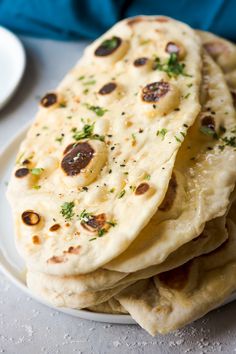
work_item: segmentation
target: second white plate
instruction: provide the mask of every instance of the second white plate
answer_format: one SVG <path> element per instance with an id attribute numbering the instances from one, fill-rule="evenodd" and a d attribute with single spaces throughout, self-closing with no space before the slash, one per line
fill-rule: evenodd
<path id="1" fill-rule="evenodd" d="M 0 27 L 0 82 L 1 80 L 0 89 L 0 109 L 7 103 L 14 93 L 19 84 L 24 72 L 26 62 L 25 53 L 24 49 L 20 41 L 13 33 L 2 27 Z"/>

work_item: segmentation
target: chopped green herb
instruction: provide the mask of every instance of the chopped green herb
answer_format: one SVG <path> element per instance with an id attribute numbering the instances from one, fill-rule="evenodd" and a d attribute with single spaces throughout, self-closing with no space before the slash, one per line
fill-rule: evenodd
<path id="1" fill-rule="evenodd" d="M 180 134 L 184 137 L 187 135 L 183 132 L 180 132 Z"/>
<path id="2" fill-rule="evenodd" d="M 42 187 L 39 185 L 34 185 L 32 188 L 36 190 L 40 189 Z"/>
<path id="3" fill-rule="evenodd" d="M 226 137 L 222 138 L 222 140 L 225 144 L 226 146 L 230 146 L 236 148 L 236 136 L 232 136 L 230 137 Z"/>
<path id="4" fill-rule="evenodd" d="M 74 202 L 66 202 L 61 206 L 61 210 L 60 212 L 65 219 L 67 220 L 71 220 L 74 215 L 74 211 L 73 210 L 75 206 Z"/>
<path id="5" fill-rule="evenodd" d="M 65 102 L 61 102 L 59 105 L 60 108 L 65 108 L 67 106 Z"/>
<path id="6" fill-rule="evenodd" d="M 80 220 L 84 222 L 87 222 L 93 218 L 93 214 L 86 211 L 86 209 L 85 209 L 80 213 L 79 217 L 79 221 Z"/>
<path id="7" fill-rule="evenodd" d="M 144 177 L 145 180 L 150 180 L 151 176 L 150 174 L 146 174 Z"/>
<path id="8" fill-rule="evenodd" d="M 123 190 L 119 193 L 118 198 L 119 199 L 121 199 L 125 194 L 126 192 L 127 191 Z"/>
<path id="9" fill-rule="evenodd" d="M 189 88 L 193 86 L 193 84 L 191 83 L 186 86 L 189 87 Z"/>
<path id="10" fill-rule="evenodd" d="M 42 168 L 32 168 L 30 171 L 32 175 L 38 176 L 45 170 Z"/>
<path id="11" fill-rule="evenodd" d="M 90 80 L 86 82 L 83 82 L 83 85 L 86 86 L 94 85 L 96 82 L 96 80 Z"/>
<path id="12" fill-rule="evenodd" d="M 156 135 L 159 136 L 160 135 L 162 140 L 164 140 L 166 133 L 167 135 L 168 130 L 164 128 L 162 128 L 162 129 L 157 131 Z"/>
<path id="13" fill-rule="evenodd" d="M 174 136 L 177 142 L 181 143 L 182 141 L 176 136 Z"/>
<path id="14" fill-rule="evenodd" d="M 161 63 L 161 61 L 159 57 L 156 57 L 154 60 L 153 66 L 153 70 L 158 70 L 163 71 L 167 73 L 169 77 L 175 77 L 179 75 L 181 75 L 191 77 L 191 76 L 186 73 L 184 69 L 185 69 L 185 64 L 179 62 L 178 57 L 176 53 L 171 53 L 169 59 L 168 58 L 167 62 Z"/>
<path id="15" fill-rule="evenodd" d="M 107 225 L 108 224 L 113 227 L 115 227 L 117 224 L 117 222 L 113 221 L 107 221 Z"/>
<path id="16" fill-rule="evenodd" d="M 65 118 L 69 119 L 72 119 L 72 116 L 68 116 Z"/>
<path id="17" fill-rule="evenodd" d="M 141 39 L 139 43 L 141 44 L 139 45 L 145 45 L 151 42 L 151 40 L 149 39 Z"/>
<path id="18" fill-rule="evenodd" d="M 100 44 L 104 47 L 108 49 L 113 49 L 117 47 L 118 42 L 118 38 L 114 36 L 110 39 L 105 40 Z"/>
<path id="19" fill-rule="evenodd" d="M 112 188 L 108 191 L 111 193 L 114 193 L 115 189 L 116 188 Z"/>
<path id="20" fill-rule="evenodd" d="M 84 79 L 86 77 L 83 75 L 79 77 L 78 80 L 80 81 Z"/>
<path id="21" fill-rule="evenodd" d="M 73 138 L 77 141 L 87 138 L 89 138 L 95 140 L 99 140 L 104 142 L 105 141 L 105 137 L 101 135 L 95 134 L 93 134 L 94 126 L 94 122 L 92 125 L 86 124 L 84 126 L 82 130 L 83 131 L 77 131 L 77 129 L 76 128 L 72 128 L 72 132 L 74 132 Z"/>
<path id="22" fill-rule="evenodd" d="M 100 117 L 104 115 L 108 110 L 99 106 L 94 106 L 87 103 L 83 104 L 90 110 L 94 112 L 97 116 L 101 116 Z"/>
<path id="23" fill-rule="evenodd" d="M 210 136 L 217 137 L 216 134 L 215 130 L 210 128 L 206 126 L 201 126 L 200 129 L 201 132 L 206 135 Z"/>
<path id="24" fill-rule="evenodd" d="M 87 88 L 83 90 L 83 94 L 87 95 L 89 93 L 89 89 Z"/>
<path id="25" fill-rule="evenodd" d="M 103 142 L 105 141 L 105 136 L 100 135 L 96 134 L 94 134 L 91 138 L 95 140 L 99 140 Z"/>
<path id="26" fill-rule="evenodd" d="M 97 239 L 96 237 L 89 239 L 89 241 L 93 241 Z"/>
<path id="27" fill-rule="evenodd" d="M 94 126 L 94 122 L 92 125 L 86 124 L 84 126 L 82 130 L 81 131 L 77 131 L 77 128 L 72 128 L 72 132 L 76 134 L 73 135 L 73 137 L 76 141 L 90 137 L 93 135 Z"/>
<path id="28" fill-rule="evenodd" d="M 59 137 L 55 138 L 55 141 L 59 142 L 61 144 L 64 138 L 64 136 Z"/>
<path id="29" fill-rule="evenodd" d="M 187 93 L 184 97 L 184 99 L 187 99 L 191 94 L 192 93 Z"/>
<path id="30" fill-rule="evenodd" d="M 100 237 L 104 236 L 105 233 L 107 233 L 107 230 L 106 230 L 102 228 L 98 230 L 98 237 Z"/>

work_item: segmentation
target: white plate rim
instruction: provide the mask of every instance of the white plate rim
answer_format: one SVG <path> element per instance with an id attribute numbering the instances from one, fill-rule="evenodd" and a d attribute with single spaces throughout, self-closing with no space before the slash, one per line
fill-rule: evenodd
<path id="1" fill-rule="evenodd" d="M 136 324 L 133 318 L 129 315 L 124 315 L 100 313 L 93 312 L 86 310 L 80 310 L 61 307 L 56 307 L 49 303 L 32 293 L 23 281 L 19 281 L 14 275 L 14 273 L 9 270 L 0 259 L 0 271 L 15 285 L 22 291 L 35 300 L 44 305 L 52 309 L 78 318 L 100 322 L 108 323 L 125 324 Z M 11 138 L 0 151 L 0 167 L 5 155 L 10 148 L 20 139 L 21 140 L 26 133 L 29 127 L 29 122 L 23 128 Z M 217 308 L 236 300 L 236 291 L 220 305 Z M 9 262 L 10 268 L 13 267 Z M 8 262 L 6 257 L 4 261 Z M 14 235 L 11 236 L 14 237 Z"/>
<path id="2" fill-rule="evenodd" d="M 18 62 L 19 66 L 18 70 L 18 74 L 15 78 L 15 83 L 12 87 L 7 96 L 1 101 L 0 102 L 0 109 L 2 109 L 9 101 L 16 91 L 22 79 L 25 70 L 26 64 L 26 55 L 24 47 L 22 43 L 18 37 L 12 32 L 6 28 L 2 26 L 0 26 L 0 31 L 10 37 L 15 44 L 17 52 L 18 52 Z"/>

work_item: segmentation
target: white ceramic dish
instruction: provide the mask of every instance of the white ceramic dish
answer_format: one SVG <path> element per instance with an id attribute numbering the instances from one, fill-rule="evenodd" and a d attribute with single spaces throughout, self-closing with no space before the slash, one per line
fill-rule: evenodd
<path id="1" fill-rule="evenodd" d="M 25 51 L 21 43 L 17 37 L 12 33 L 6 29 L 0 26 L 0 82 L 1 80 L 0 89 L 0 109 L 7 103 L 14 93 L 18 86 L 20 82 L 23 75 L 26 63 Z"/>
<path id="2" fill-rule="evenodd" d="M 19 146 L 26 133 L 27 127 L 26 127 L 20 132 L 19 132 L 0 154 L 0 270 L 18 287 L 27 294 L 41 303 L 54 309 L 76 317 L 95 321 L 112 323 L 127 324 L 133 324 L 136 322 L 128 315 L 118 315 L 98 313 L 94 313 L 89 311 L 64 308 L 55 308 L 55 307 L 32 294 L 26 286 L 24 277 L 25 269 L 24 263 L 17 253 L 14 242 L 14 233 L 13 229 L 11 211 L 5 195 L 6 194 L 7 182 L 9 180 L 10 172 L 12 169 Z M 236 299 L 236 293 L 234 293 L 224 304 L 228 303 Z"/>

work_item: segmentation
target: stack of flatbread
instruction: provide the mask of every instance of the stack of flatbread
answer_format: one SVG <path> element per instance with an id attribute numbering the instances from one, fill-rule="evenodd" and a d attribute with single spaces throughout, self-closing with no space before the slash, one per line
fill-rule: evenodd
<path id="1" fill-rule="evenodd" d="M 8 197 L 13 211 L 17 249 L 25 261 L 27 269 L 26 282 L 31 291 L 53 305 L 109 313 L 128 313 L 152 335 L 172 331 L 200 317 L 226 300 L 236 289 L 236 204 L 233 193 L 236 179 L 236 120 L 233 100 L 236 96 L 236 46 L 209 33 L 195 31 L 186 25 L 170 18 L 153 16 L 127 19 L 117 24 L 87 48 L 82 58 L 68 74 L 56 90 L 47 93 L 41 100 L 38 114 L 20 148 L 8 190 Z"/>

